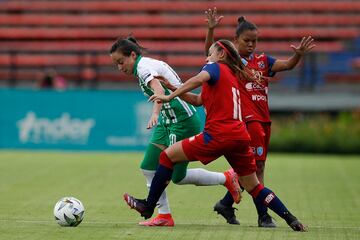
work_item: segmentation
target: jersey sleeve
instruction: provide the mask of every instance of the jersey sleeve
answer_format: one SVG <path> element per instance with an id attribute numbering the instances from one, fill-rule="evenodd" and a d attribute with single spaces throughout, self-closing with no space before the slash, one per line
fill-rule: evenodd
<path id="1" fill-rule="evenodd" d="M 155 78 L 155 76 L 159 76 L 159 75 L 155 70 L 148 68 L 143 67 L 139 67 L 137 71 L 138 71 L 137 74 L 140 79 L 144 82 L 147 87 L 148 85 L 148 84 L 151 80 Z"/>
<path id="2" fill-rule="evenodd" d="M 274 58 L 269 56 L 266 56 L 268 64 L 268 76 L 271 77 L 275 76 L 276 72 L 272 72 L 271 69 L 273 65 L 276 61 L 277 59 Z"/>
<path id="3" fill-rule="evenodd" d="M 207 63 L 202 69 L 202 71 L 206 71 L 208 72 L 210 76 L 210 80 L 207 82 L 210 84 L 214 84 L 219 80 L 220 74 L 220 68 L 218 64 L 216 63 Z"/>

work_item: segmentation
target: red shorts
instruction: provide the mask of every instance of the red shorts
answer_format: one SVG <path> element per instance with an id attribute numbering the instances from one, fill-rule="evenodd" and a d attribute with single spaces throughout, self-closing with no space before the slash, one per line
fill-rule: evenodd
<path id="1" fill-rule="evenodd" d="M 257 161 L 265 161 L 267 156 L 268 149 L 270 138 L 271 128 L 271 124 L 269 123 L 265 123 L 256 121 L 253 121 L 246 123 L 246 126 L 249 134 L 251 138 L 251 142 L 250 145 L 255 157 L 256 162 Z"/>
<path id="2" fill-rule="evenodd" d="M 190 138 L 184 139 L 182 143 L 183 150 L 185 154 L 190 161 L 199 161 L 206 165 L 211 162 L 222 156 L 224 156 L 236 173 L 240 176 L 246 176 L 251 174 L 256 171 L 256 163 L 252 152 L 250 146 L 250 140 L 223 140 L 209 139 L 209 135 L 203 132 L 202 133 Z"/>

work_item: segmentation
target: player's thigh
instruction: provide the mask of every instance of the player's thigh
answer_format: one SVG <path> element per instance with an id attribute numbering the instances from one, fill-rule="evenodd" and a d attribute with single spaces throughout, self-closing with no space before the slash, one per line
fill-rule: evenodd
<path id="1" fill-rule="evenodd" d="M 183 140 L 182 143 L 183 151 L 189 161 L 201 161 L 205 165 L 213 161 L 222 156 L 224 152 L 222 143 L 210 138 L 205 131 L 199 134 L 189 138 Z"/>
<path id="2" fill-rule="evenodd" d="M 182 146 L 178 141 L 180 141 L 189 137 L 193 136 L 197 134 L 201 131 L 201 125 L 200 120 L 197 115 L 193 115 L 193 116 L 187 119 L 177 123 L 173 124 L 168 127 L 169 133 L 169 142 L 171 149 L 168 149 L 168 155 L 171 160 L 178 163 L 174 167 L 172 178 L 172 182 L 176 183 L 180 182 L 186 175 L 187 168 L 188 164 L 188 161 L 184 162 L 182 161 L 188 160 L 186 156 L 183 151 Z"/>
<path id="3" fill-rule="evenodd" d="M 166 129 L 166 128 L 161 125 L 158 125 L 153 131 L 153 133 L 144 155 L 144 157 L 141 163 L 140 162 L 140 167 L 141 169 L 150 170 L 156 170 L 159 162 L 159 157 L 162 150 L 166 148 L 169 144 L 168 135 Z"/>
<path id="4" fill-rule="evenodd" d="M 238 174 L 240 176 L 246 176 L 256 172 L 256 164 L 254 156 L 250 147 L 250 142 L 247 140 L 238 140 L 231 142 L 225 144 L 227 144 L 229 148 L 224 155 L 227 160 L 232 167 Z"/>
<path id="5" fill-rule="evenodd" d="M 267 152 L 269 141 L 269 135 L 268 135 L 263 123 L 256 121 L 251 121 L 246 124 L 247 129 L 249 134 L 251 138 L 251 142 L 250 144 L 254 155 L 256 160 L 259 161 L 265 161 L 266 159 Z"/>
<path id="6" fill-rule="evenodd" d="M 158 124 L 153 130 L 152 135 L 149 142 L 159 146 L 164 146 L 166 147 L 170 145 L 169 138 L 169 131 L 167 127 L 162 124 Z"/>
<path id="7" fill-rule="evenodd" d="M 186 156 L 183 151 L 181 141 L 175 143 L 164 150 L 166 154 L 173 163 L 175 163 L 174 166 L 172 176 L 172 180 L 175 184 L 179 182 L 185 178 L 187 172 L 188 160 Z"/>
<path id="8" fill-rule="evenodd" d="M 200 133 L 201 131 L 201 123 L 199 118 L 197 115 L 193 115 L 193 116 L 180 122 L 173 124 L 168 127 L 169 133 L 169 139 L 170 145 L 174 144 L 174 143 L 179 141 L 190 137 Z"/>

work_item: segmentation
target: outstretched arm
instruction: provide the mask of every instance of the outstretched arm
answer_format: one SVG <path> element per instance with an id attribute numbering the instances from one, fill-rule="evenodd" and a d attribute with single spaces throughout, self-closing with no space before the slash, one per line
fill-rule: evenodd
<path id="1" fill-rule="evenodd" d="M 314 39 L 310 36 L 306 37 L 303 37 L 299 46 L 295 47 L 294 45 L 291 45 L 292 50 L 293 48 L 294 53 L 289 59 L 285 60 L 276 60 L 271 69 L 272 72 L 278 72 L 293 69 L 299 62 L 305 53 L 306 53 L 310 51 L 316 46 L 313 42 L 314 42 Z"/>
<path id="2" fill-rule="evenodd" d="M 215 6 L 214 9 L 207 9 L 209 10 L 205 11 L 206 17 L 205 21 L 207 22 L 208 26 L 205 43 L 205 54 L 208 55 L 208 53 L 209 49 L 214 42 L 214 31 L 215 27 L 219 24 L 221 20 L 224 16 L 217 16 L 217 9 Z"/>
<path id="3" fill-rule="evenodd" d="M 206 81 L 210 80 L 210 74 L 206 71 L 201 71 L 201 72 L 187 81 L 177 89 L 169 95 L 160 95 L 154 94 L 154 95 L 150 97 L 149 101 L 159 102 L 168 102 L 174 98 L 190 91 L 200 86 Z M 201 94 L 196 96 L 200 99 L 197 101 L 201 102 Z"/>
<path id="4" fill-rule="evenodd" d="M 181 98 L 181 99 L 194 106 L 200 106 L 202 105 L 201 94 L 202 93 L 198 94 L 196 94 L 189 92 L 185 92 L 187 93 L 184 93 L 178 96 Z"/>
<path id="5" fill-rule="evenodd" d="M 186 92 L 179 96 L 181 99 L 195 106 L 200 106 L 202 105 L 201 96 L 200 98 L 199 94 L 195 94 L 190 92 Z M 176 91 L 177 87 L 173 86 L 167 79 L 163 78 L 160 79 L 160 80 L 162 84 L 166 86 L 169 90 L 174 91 Z"/>

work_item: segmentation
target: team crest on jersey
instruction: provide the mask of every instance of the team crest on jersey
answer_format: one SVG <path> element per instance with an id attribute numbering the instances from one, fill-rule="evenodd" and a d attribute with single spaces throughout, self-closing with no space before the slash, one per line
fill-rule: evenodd
<path id="1" fill-rule="evenodd" d="M 257 155 L 260 156 L 263 154 L 263 147 L 258 147 L 256 150 Z"/>
<path id="2" fill-rule="evenodd" d="M 260 61 L 257 63 L 259 68 L 262 69 L 266 68 L 265 67 L 265 63 L 262 61 Z"/>

